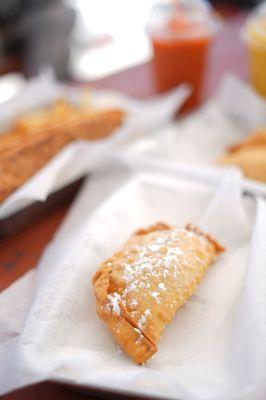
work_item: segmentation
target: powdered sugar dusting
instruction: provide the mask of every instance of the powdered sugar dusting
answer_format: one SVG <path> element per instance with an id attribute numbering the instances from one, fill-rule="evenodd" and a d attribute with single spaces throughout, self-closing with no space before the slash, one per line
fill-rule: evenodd
<path id="1" fill-rule="evenodd" d="M 121 298 L 119 294 L 115 292 L 115 293 L 107 295 L 108 303 L 109 304 L 111 309 L 114 314 L 119 315 L 120 315 L 121 311 L 120 306 L 119 302 L 120 303 Z"/>
<path id="2" fill-rule="evenodd" d="M 151 291 L 151 296 L 159 302 L 159 293 L 155 291 L 153 291 L 152 293 Z"/>
<path id="3" fill-rule="evenodd" d="M 151 312 L 148 307 L 152 304 L 153 312 L 157 309 L 159 311 L 164 303 L 168 309 L 173 309 L 176 307 L 175 298 L 178 291 L 182 292 L 184 285 L 189 284 L 190 274 L 191 269 L 196 262 L 198 267 L 198 265 L 204 265 L 209 243 L 205 236 L 199 234 L 185 228 L 176 228 L 168 230 L 155 231 L 145 235 L 141 235 L 127 244 L 120 254 L 118 258 L 109 259 L 108 262 L 117 273 L 121 281 L 116 292 L 107 295 L 107 308 L 116 315 L 121 315 L 121 306 L 123 306 L 136 323 L 139 329 L 145 329 L 147 322 L 151 317 Z"/>
<path id="4" fill-rule="evenodd" d="M 139 319 L 138 324 L 138 326 L 142 329 L 144 328 L 147 322 L 147 317 L 151 316 L 151 313 L 149 309 L 146 309 L 143 314 Z"/>

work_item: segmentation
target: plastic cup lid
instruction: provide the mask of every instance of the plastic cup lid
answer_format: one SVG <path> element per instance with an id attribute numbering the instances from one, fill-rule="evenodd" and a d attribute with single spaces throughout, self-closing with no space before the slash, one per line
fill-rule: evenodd
<path id="1" fill-rule="evenodd" d="M 178 38 L 189 38 L 192 36 L 212 35 L 219 29 L 220 23 L 214 15 L 212 7 L 207 1 L 201 0 L 161 0 L 156 3 L 153 9 L 150 21 L 147 26 L 148 32 L 169 37 Z M 168 24 L 170 20 L 172 24 Z"/>

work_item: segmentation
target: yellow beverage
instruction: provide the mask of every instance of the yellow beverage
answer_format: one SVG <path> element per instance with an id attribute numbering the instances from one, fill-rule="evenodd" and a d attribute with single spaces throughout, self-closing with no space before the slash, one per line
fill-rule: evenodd
<path id="1" fill-rule="evenodd" d="M 256 18 L 251 18 L 250 22 L 247 23 L 246 30 L 246 35 L 249 57 L 249 63 L 250 75 L 251 81 L 258 93 L 266 97 L 266 15 L 263 15 Z"/>

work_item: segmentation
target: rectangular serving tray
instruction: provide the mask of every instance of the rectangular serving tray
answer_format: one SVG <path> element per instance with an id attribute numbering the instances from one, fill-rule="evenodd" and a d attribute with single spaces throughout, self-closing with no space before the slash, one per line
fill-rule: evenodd
<path id="1" fill-rule="evenodd" d="M 12 235 L 17 233 L 21 230 L 34 223 L 39 219 L 60 208 L 61 207 L 71 203 L 86 177 L 82 177 L 77 180 L 58 190 L 50 194 L 45 201 L 38 201 L 28 206 L 23 208 L 11 215 L 6 217 L 7 218 L 0 219 L 0 239 L 5 238 Z"/>

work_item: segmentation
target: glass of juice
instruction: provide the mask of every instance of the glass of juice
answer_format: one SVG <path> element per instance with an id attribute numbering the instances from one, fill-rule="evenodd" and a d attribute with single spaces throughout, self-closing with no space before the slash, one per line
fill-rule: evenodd
<path id="1" fill-rule="evenodd" d="M 244 37 L 247 44 L 249 59 L 249 65 L 250 77 L 252 84 L 255 88 L 259 94 L 266 97 L 266 1 L 262 5 L 255 9 L 247 21 L 244 30 Z"/>
<path id="2" fill-rule="evenodd" d="M 151 40 L 154 54 L 153 61 L 154 72 L 157 86 L 159 91 L 166 91 L 184 82 L 189 83 L 193 90 L 192 94 L 186 105 L 186 108 L 196 107 L 200 102 L 202 83 L 206 69 L 207 53 L 208 48 L 214 33 L 217 29 L 217 22 L 208 3 L 202 0 L 162 0 L 155 5 L 147 30 Z"/>

